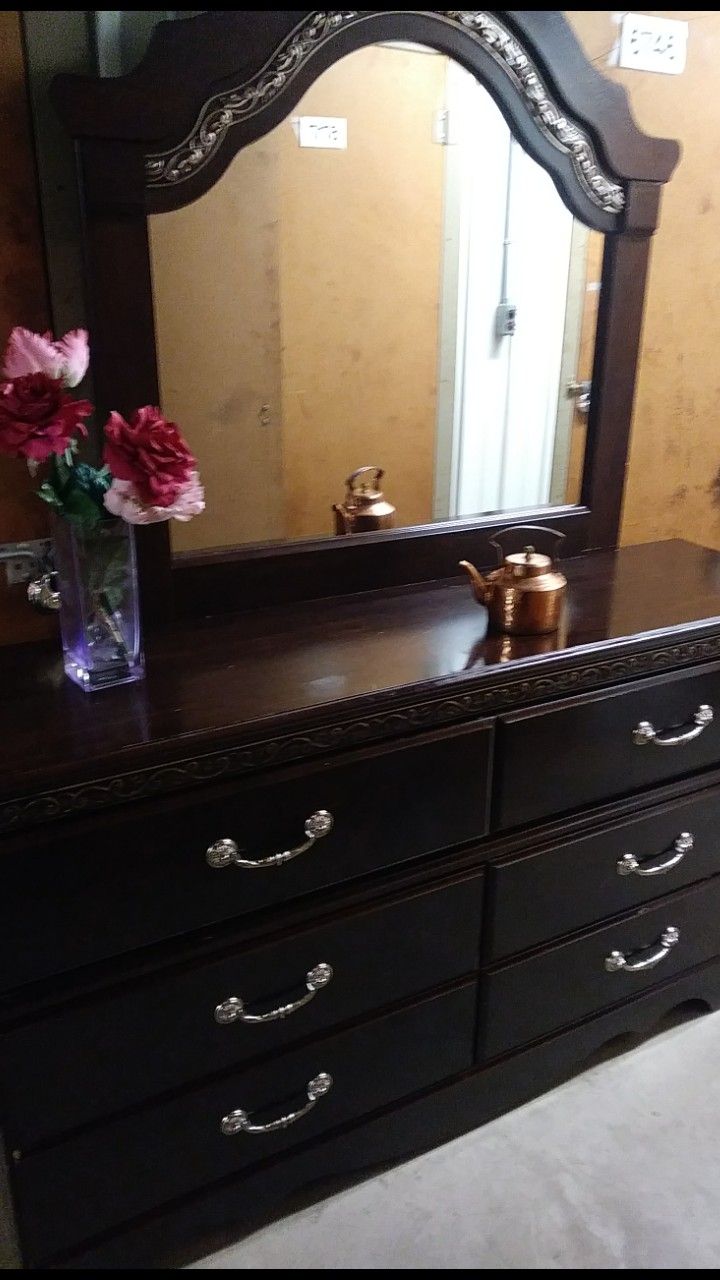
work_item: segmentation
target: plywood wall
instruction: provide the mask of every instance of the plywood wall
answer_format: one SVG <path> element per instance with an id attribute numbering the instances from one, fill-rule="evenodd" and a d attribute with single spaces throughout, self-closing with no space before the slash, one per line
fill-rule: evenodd
<path id="1" fill-rule="evenodd" d="M 399 526 L 425 523 L 432 519 L 437 388 L 439 299 L 444 149 L 432 141 L 433 114 L 444 101 L 445 58 L 373 45 L 337 63 L 312 86 L 297 109 L 300 114 L 347 117 L 349 138 L 347 151 L 299 149 L 289 127 L 282 134 L 284 148 L 280 259 L 283 348 L 283 430 L 287 536 L 315 535 L 333 531 L 331 504 L 342 499 L 344 479 L 359 466 L 372 464 L 384 467 L 386 495 L 397 506 Z"/>
<path id="2" fill-rule="evenodd" d="M 585 274 L 585 291 L 583 299 L 580 338 L 575 376 L 579 382 L 590 381 L 592 377 L 603 257 L 605 237 L 597 231 L 590 231 L 587 242 L 587 254 Z M 587 436 L 587 415 L 580 411 L 576 403 L 573 413 L 566 493 L 566 502 L 575 504 L 580 503 Z"/>
<path id="3" fill-rule="evenodd" d="M 224 546 L 284 537 L 281 420 L 280 310 L 278 258 L 279 193 L 279 148 L 275 132 L 239 153 L 222 180 L 200 199 L 176 211 L 152 216 L 149 221 L 161 401 L 165 414 L 178 422 L 198 458 L 206 495 L 206 512 L 189 523 L 173 523 L 172 536 L 174 550 Z"/>
<path id="4" fill-rule="evenodd" d="M 3 148 L 0 198 L 0 353 L 13 326 L 19 324 L 42 331 L 48 327 L 48 308 L 33 152 L 31 140 L 19 12 L 0 10 L 0 134 Z M 34 486 L 22 461 L 0 456 L 0 543 L 47 536 L 46 508 L 33 493 Z M 23 586 L 7 587 L 4 571 L 0 567 L 0 645 L 36 638 L 56 630 L 56 623 L 29 610 Z"/>
<path id="5" fill-rule="evenodd" d="M 717 70 L 720 60 L 720 11 L 654 11 L 664 16 L 690 21 L 687 70 L 679 77 L 606 67 L 617 29 L 610 11 L 577 11 L 567 15 L 589 55 L 603 72 L 626 86 L 638 124 L 646 132 L 680 139 L 683 153 L 679 167 L 664 193 L 660 227 L 654 238 L 621 536 L 625 544 L 679 536 L 720 549 L 720 196 L 720 99 Z"/>
<path id="6" fill-rule="evenodd" d="M 347 118 L 348 150 L 300 149 L 290 120 L 237 155 L 220 182 L 193 205 L 149 219 L 162 404 L 165 412 L 179 421 L 198 456 L 206 488 L 207 511 L 199 520 L 172 527 L 173 548 L 180 550 L 268 539 L 331 535 L 334 529 L 332 505 L 343 498 L 345 478 L 362 464 L 384 467 L 388 496 L 398 508 L 398 524 L 420 524 L 432 519 L 436 407 L 444 149 L 432 140 L 433 116 L 444 100 L 445 57 L 373 45 L 342 60 L 316 81 L 297 107 L 298 114 Z"/>

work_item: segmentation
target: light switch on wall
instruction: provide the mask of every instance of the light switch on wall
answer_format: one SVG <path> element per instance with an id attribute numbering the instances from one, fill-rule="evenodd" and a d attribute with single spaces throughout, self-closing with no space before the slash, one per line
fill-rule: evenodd
<path id="1" fill-rule="evenodd" d="M 300 147 L 328 149 L 347 149 L 347 119 L 334 117 L 299 116 L 295 118 L 294 123 Z"/>
<path id="2" fill-rule="evenodd" d="M 625 68 L 677 75 L 683 72 L 686 64 L 688 33 L 688 22 L 679 20 L 632 13 L 627 13 L 622 17 L 618 65 Z"/>

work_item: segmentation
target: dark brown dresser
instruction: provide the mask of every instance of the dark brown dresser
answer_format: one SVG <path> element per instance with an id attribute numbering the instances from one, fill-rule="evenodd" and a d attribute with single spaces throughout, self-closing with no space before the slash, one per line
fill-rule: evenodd
<path id="1" fill-rule="evenodd" d="M 553 640 L 486 636 L 486 616 L 457 581 L 184 622 L 150 640 L 146 683 L 86 697 L 66 680 L 54 646 L 2 651 L 3 720 L 0 1118 L 5 1144 L 7 1212 L 15 1223 L 18 1257 L 30 1268 L 161 1267 L 209 1249 L 219 1233 L 256 1222 L 300 1188 L 332 1189 L 341 1177 L 442 1143 L 549 1087 L 618 1034 L 650 1028 L 668 1011 L 689 1001 L 713 1009 L 720 993 L 720 555 L 679 541 L 583 555 L 567 562 L 569 602 L 564 628 Z"/>

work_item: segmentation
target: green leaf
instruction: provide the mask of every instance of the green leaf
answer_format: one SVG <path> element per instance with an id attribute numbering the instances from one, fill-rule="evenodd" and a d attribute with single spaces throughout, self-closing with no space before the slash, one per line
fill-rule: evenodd
<path id="1" fill-rule="evenodd" d="M 66 457 L 61 455 L 53 455 L 52 468 L 53 478 L 56 482 L 55 487 L 61 494 L 68 484 L 71 478 L 72 468 L 68 463 Z"/>
<path id="2" fill-rule="evenodd" d="M 38 496 L 56 510 L 61 513 L 63 512 L 63 504 L 56 491 L 49 482 L 44 482 L 40 489 L 36 491 Z"/>
<path id="3" fill-rule="evenodd" d="M 103 519 L 103 513 L 91 496 L 75 486 L 66 490 L 62 496 L 62 505 L 63 513 L 67 519 L 84 529 L 90 530 L 96 527 Z"/>
<path id="4" fill-rule="evenodd" d="M 100 507 L 103 503 L 103 498 L 110 486 L 111 480 L 110 473 L 107 467 L 99 470 L 86 463 L 79 463 L 72 469 L 72 482 L 85 492 L 95 499 Z"/>

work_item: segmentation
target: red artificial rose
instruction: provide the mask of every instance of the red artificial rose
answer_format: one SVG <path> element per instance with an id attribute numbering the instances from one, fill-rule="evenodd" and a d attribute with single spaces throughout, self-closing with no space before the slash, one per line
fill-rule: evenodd
<path id="1" fill-rule="evenodd" d="M 128 423 L 118 412 L 112 412 L 105 428 L 106 439 L 103 460 L 109 467 L 114 479 L 133 483 L 141 502 L 149 506 L 170 507 L 197 468 L 196 461 L 184 440 L 176 424 L 165 419 L 157 407 L 145 406 L 135 411 Z"/>
<path id="2" fill-rule="evenodd" d="M 73 436 L 77 434 L 88 435 L 82 420 L 92 412 L 92 406 L 87 400 L 76 401 L 66 394 L 61 380 L 40 372 L 16 377 L 0 384 L 0 452 L 41 462 L 53 454 L 61 454 L 66 450 Z"/>

